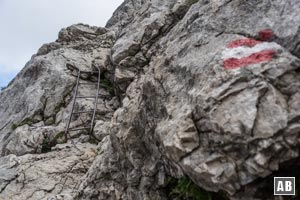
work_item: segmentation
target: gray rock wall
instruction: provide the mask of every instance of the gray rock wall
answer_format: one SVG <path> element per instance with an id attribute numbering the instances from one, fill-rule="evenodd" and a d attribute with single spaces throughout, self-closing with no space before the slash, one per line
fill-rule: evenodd
<path id="1" fill-rule="evenodd" d="M 256 199 L 267 200 L 276 199 L 268 188 L 272 177 L 279 174 L 285 175 L 289 167 L 296 169 L 299 165 L 300 93 L 300 57 L 299 44 L 300 4 L 297 0 L 278 1 L 206 0 L 154 1 L 125 1 L 117 10 L 109 21 L 106 28 L 91 27 L 79 24 L 62 30 L 57 41 L 43 46 L 4 92 L 0 93 L 0 126 L 0 150 L 4 164 L 3 170 L 9 171 L 7 178 L 0 179 L 0 195 L 7 195 L 7 187 L 17 187 L 19 183 L 8 183 L 15 173 L 10 171 L 8 154 L 22 155 L 31 153 L 34 158 L 40 156 L 43 137 L 55 137 L 55 133 L 63 130 L 70 111 L 70 102 L 76 74 L 74 70 L 66 68 L 67 63 L 88 69 L 92 66 L 101 68 L 106 79 L 113 82 L 114 92 L 108 99 L 102 98 L 94 134 L 98 144 L 96 158 L 86 166 L 87 172 L 82 173 L 81 179 L 72 192 L 65 192 L 70 199 L 169 199 L 166 190 L 170 177 L 179 178 L 186 175 L 204 189 L 222 194 L 223 198 L 252 200 Z M 82 116 L 72 122 L 72 127 L 81 126 L 83 121 L 88 121 L 87 116 Z M 88 142 L 84 138 L 84 133 L 77 133 L 73 135 L 72 141 Z M 79 102 L 77 108 L 87 108 L 91 106 L 88 101 Z M 92 88 L 82 88 L 82 94 L 94 93 Z M 47 191 L 47 195 L 63 195 L 63 192 Z M 92 81 L 95 77 L 81 77 L 86 81 Z M 30 123 L 22 123 L 26 118 L 31 119 Z M 52 152 L 41 154 L 49 157 Z M 32 191 L 39 191 L 34 184 Z M 13 122 L 18 125 L 13 131 Z M 28 141 L 35 144 L 28 147 Z M 52 116 L 55 122 L 49 122 Z M 108 90 L 103 88 L 103 94 Z"/>

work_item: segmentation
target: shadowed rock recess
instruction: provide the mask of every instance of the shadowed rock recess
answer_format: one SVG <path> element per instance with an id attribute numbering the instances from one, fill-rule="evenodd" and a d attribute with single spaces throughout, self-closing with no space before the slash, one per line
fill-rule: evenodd
<path id="1" fill-rule="evenodd" d="M 0 200 L 11 200 L 94 200 L 98 199 L 127 200 L 207 199 L 218 200 L 269 200 L 296 199 L 300 197 L 285 197 L 273 196 L 273 176 L 294 176 L 299 180 L 300 109 L 300 1 L 296 0 L 209 0 L 126 0 L 115 12 L 105 28 L 77 24 L 61 30 L 56 41 L 42 46 L 10 84 L 0 94 Z M 85 71 L 101 69 L 101 87 L 94 131 L 92 135 L 83 131 L 72 132 L 66 142 L 64 131 L 71 113 L 73 95 L 75 90 L 77 71 L 73 66 Z M 80 128 L 91 122 L 91 116 L 87 112 L 72 118 L 70 128 Z M 197 195 L 184 193 L 179 188 L 185 186 L 170 184 L 183 179 L 188 180 L 198 191 Z M 92 110 L 94 101 L 81 99 L 75 103 L 75 110 Z M 79 95 L 95 96 L 96 86 L 86 84 L 79 88 Z M 83 74 L 79 81 L 88 83 L 97 81 L 97 76 Z"/>

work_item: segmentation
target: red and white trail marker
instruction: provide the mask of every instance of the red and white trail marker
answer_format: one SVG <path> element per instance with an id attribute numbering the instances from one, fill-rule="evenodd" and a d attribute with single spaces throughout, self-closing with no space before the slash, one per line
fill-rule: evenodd
<path id="1" fill-rule="evenodd" d="M 273 42 L 265 42 L 272 37 L 273 37 L 272 32 L 268 30 L 264 30 L 259 33 L 260 37 L 265 41 L 260 41 L 253 39 L 249 38 L 236 40 L 230 42 L 222 54 L 223 66 L 226 69 L 234 69 L 247 66 L 248 65 L 269 61 L 275 56 L 277 52 L 281 47 L 277 44 Z"/>

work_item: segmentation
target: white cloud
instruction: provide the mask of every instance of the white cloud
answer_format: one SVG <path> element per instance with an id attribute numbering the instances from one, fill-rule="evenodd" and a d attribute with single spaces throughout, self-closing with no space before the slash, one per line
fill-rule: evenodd
<path id="1" fill-rule="evenodd" d="M 45 43 L 51 42 L 57 39 L 57 35 L 60 29 L 79 22 L 99 26 L 104 26 L 107 21 L 111 16 L 113 12 L 122 2 L 122 0 L 0 0 L 0 67 L 0 79 L 4 79 L 2 75 L 14 72 L 15 73 L 21 70 L 25 64 L 41 45 Z"/>

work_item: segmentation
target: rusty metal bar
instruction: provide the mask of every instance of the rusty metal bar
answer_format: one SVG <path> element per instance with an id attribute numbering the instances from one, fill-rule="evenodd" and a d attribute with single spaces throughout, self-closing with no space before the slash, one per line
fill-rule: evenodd
<path id="1" fill-rule="evenodd" d="M 89 110 L 87 111 L 81 111 L 73 112 L 73 114 L 80 114 L 89 113 L 93 113 L 95 111 L 93 110 Z"/>
<path id="2" fill-rule="evenodd" d="M 89 129 L 89 132 L 91 136 L 93 131 L 94 126 L 95 118 L 97 110 L 97 106 L 99 97 L 99 92 L 101 83 L 101 73 L 100 68 L 96 68 L 99 70 L 97 71 L 80 71 L 77 67 L 73 66 L 72 67 L 73 69 L 77 69 L 78 71 L 77 81 L 74 94 L 72 108 L 71 113 L 69 118 L 68 123 L 65 130 L 65 138 L 67 142 L 69 130 L 70 131 L 86 130 Z M 91 123 L 89 127 L 75 128 L 71 128 L 70 130 L 70 124 L 72 120 L 72 116 L 75 114 L 80 114 L 82 113 L 93 113 Z M 93 110 L 81 111 L 74 112 L 75 104 L 76 104 L 76 100 L 80 98 L 90 98 L 95 99 L 94 108 Z M 97 85 L 97 89 L 96 96 L 77 96 L 78 94 L 78 89 L 80 84 L 85 85 Z M 98 78 L 97 82 L 91 83 L 80 83 L 80 77 L 82 73 L 87 73 L 94 74 L 98 73 Z"/>
<path id="3" fill-rule="evenodd" d="M 79 96 L 76 98 L 82 98 L 80 99 L 85 98 L 93 98 L 93 99 L 97 97 L 95 96 Z"/>
<path id="4" fill-rule="evenodd" d="M 67 126 L 65 130 L 65 139 L 67 142 L 68 133 L 69 127 L 71 122 L 74 109 L 76 101 L 78 89 L 80 77 L 81 73 L 79 69 L 78 74 L 75 90 L 75 95 L 74 93 L 72 108 L 70 116 L 68 122 Z"/>
<path id="5" fill-rule="evenodd" d="M 92 82 L 94 83 L 80 83 L 80 85 L 98 85 L 98 83 L 96 82 Z"/>
<path id="6" fill-rule="evenodd" d="M 81 73 L 87 73 L 94 74 L 98 74 L 98 71 L 81 71 Z"/>
<path id="7" fill-rule="evenodd" d="M 73 128 L 68 130 L 68 131 L 72 131 L 85 130 L 90 129 L 90 127 L 84 127 L 80 128 Z"/>
<path id="8" fill-rule="evenodd" d="M 101 78 L 101 72 L 99 66 L 98 69 L 98 78 L 97 93 L 95 99 L 94 107 L 94 111 L 91 123 L 90 135 L 92 136 L 93 131 L 94 127 L 94 122 L 96 114 L 98 101 L 99 95 L 100 86 Z"/>

